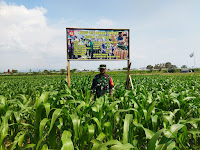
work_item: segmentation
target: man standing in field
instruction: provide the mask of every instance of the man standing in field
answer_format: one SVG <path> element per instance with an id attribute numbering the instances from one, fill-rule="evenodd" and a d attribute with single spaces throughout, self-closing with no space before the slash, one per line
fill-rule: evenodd
<path id="1" fill-rule="evenodd" d="M 105 75 L 106 70 L 106 66 L 107 65 L 104 64 L 100 65 L 99 70 L 100 70 L 100 74 L 96 75 L 93 80 L 92 86 L 91 87 L 92 93 L 91 95 L 95 94 L 95 97 L 99 97 L 98 98 L 103 95 L 107 93 L 110 93 L 111 95 L 111 99 L 113 99 L 113 95 L 114 85 L 112 78 L 112 77 L 106 74 Z"/>

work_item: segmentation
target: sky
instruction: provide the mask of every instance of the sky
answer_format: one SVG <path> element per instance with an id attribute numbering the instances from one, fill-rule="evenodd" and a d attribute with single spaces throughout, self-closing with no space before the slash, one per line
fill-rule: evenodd
<path id="1" fill-rule="evenodd" d="M 169 0 L 165 1 L 161 0 L 103 0 L 99 1 L 89 0 L 74 0 L 76 1 L 63 0 L 0 0 L 0 72 L 5 72 L 9 69 L 16 69 L 20 71 L 34 71 L 47 69 L 50 70 L 59 70 L 67 67 L 66 32 L 66 27 L 87 28 L 97 28 L 130 29 L 130 56 L 131 68 L 140 68 L 161 63 L 170 62 L 178 67 L 185 65 L 189 67 L 200 67 L 200 0 Z M 127 61 L 70 61 L 70 69 L 81 69 L 97 70 L 99 64 L 107 64 L 107 68 L 112 69 L 121 69 L 127 66 Z M 190 54 L 194 52 L 194 57 L 190 58 Z"/>

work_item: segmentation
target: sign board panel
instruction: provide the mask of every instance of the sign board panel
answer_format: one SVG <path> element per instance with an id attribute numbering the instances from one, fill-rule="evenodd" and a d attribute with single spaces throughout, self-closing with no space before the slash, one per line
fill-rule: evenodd
<path id="1" fill-rule="evenodd" d="M 128 60 L 129 58 L 129 29 L 92 29 L 72 28 L 66 28 L 67 40 L 67 59 L 70 60 Z"/>

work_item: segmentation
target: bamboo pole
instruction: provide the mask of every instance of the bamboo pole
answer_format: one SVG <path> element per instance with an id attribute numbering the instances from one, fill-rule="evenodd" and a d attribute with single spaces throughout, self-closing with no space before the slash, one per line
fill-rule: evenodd
<path id="1" fill-rule="evenodd" d="M 67 72 L 67 78 L 68 86 L 70 87 L 71 86 L 70 81 L 70 61 L 68 59 Z"/>
<path id="2" fill-rule="evenodd" d="M 133 85 L 131 76 L 129 74 L 129 77 L 132 89 L 133 91 Z"/>
<path id="3" fill-rule="evenodd" d="M 129 83 L 130 69 L 130 64 L 128 59 L 127 61 L 127 87 L 128 91 L 130 88 Z"/>
<path id="4" fill-rule="evenodd" d="M 130 31 L 128 28 L 128 54 L 127 67 L 127 88 L 129 91 L 130 88 L 129 83 L 130 77 L 129 79 L 130 73 L 130 65 L 131 67 L 130 58 Z"/>

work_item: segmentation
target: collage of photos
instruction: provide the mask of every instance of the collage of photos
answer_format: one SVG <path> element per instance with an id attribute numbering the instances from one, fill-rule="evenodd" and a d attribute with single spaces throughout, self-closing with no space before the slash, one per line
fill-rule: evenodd
<path id="1" fill-rule="evenodd" d="M 67 39 L 68 49 L 67 47 L 68 53 L 67 58 L 70 59 L 78 59 L 82 60 L 89 59 L 108 59 L 106 60 L 115 59 L 128 59 L 128 30 L 103 30 L 75 29 L 67 29 Z"/>

